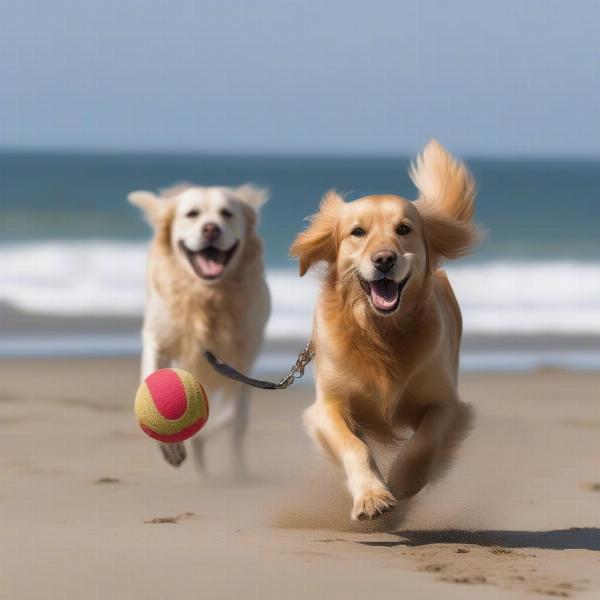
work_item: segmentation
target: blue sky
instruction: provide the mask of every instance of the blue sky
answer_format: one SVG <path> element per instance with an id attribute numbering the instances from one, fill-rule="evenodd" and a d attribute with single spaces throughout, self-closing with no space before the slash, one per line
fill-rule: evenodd
<path id="1" fill-rule="evenodd" d="M 516 0 L 494 1 L 317 1 L 255 0 L 242 1 L 160 0 L 55 0 L 48 2 L 21 0 L 0 5 L 0 147 L 69 148 L 228 152 L 412 153 L 433 135 L 457 152 L 472 155 L 527 155 L 600 156 L 600 47 L 598 42 L 600 4 L 594 1 Z"/>

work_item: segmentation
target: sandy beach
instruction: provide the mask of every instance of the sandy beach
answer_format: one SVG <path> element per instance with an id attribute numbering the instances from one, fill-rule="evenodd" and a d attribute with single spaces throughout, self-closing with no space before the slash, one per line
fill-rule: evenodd
<path id="1" fill-rule="evenodd" d="M 289 391 L 255 393 L 247 452 L 253 476 L 249 483 L 232 481 L 227 439 L 216 439 L 209 449 L 210 476 L 201 481 L 190 460 L 178 471 L 164 464 L 155 445 L 138 430 L 131 411 L 138 370 L 136 359 L 3 359 L 0 365 L 0 435 L 2 470 L 0 497 L 0 598 L 161 598 L 178 596 L 210 598 L 355 598 L 367 594 L 380 598 L 519 598 L 539 594 L 558 597 L 600 598 L 600 414 L 598 406 L 600 375 L 549 371 L 526 374 L 471 374 L 462 377 L 462 396 L 478 408 L 478 423 L 449 475 L 402 508 L 405 517 L 395 524 L 383 521 L 370 528 L 349 522 L 349 499 L 344 491 L 341 473 L 315 452 L 302 429 L 299 416 L 312 399 L 311 385 L 298 385 Z"/>

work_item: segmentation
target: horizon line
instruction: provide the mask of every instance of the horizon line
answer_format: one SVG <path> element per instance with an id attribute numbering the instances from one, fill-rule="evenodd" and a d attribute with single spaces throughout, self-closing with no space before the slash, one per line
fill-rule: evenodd
<path id="1" fill-rule="evenodd" d="M 416 157 L 421 149 L 412 152 L 407 150 L 372 152 L 345 151 L 341 150 L 332 151 L 286 150 L 229 150 L 219 149 L 213 151 L 206 149 L 133 148 L 74 146 L 0 146 L 0 155 L 55 155 L 70 156 L 77 155 L 90 157 L 97 156 L 113 156 L 184 157 L 243 158 L 271 159 L 276 158 L 286 159 L 297 158 L 348 159 L 387 159 Z M 600 161 L 600 154 L 568 153 L 563 154 L 548 152 L 533 153 L 527 152 L 463 152 L 451 150 L 452 153 L 466 160 L 493 160 L 497 161 L 526 160 L 568 161 L 568 162 L 585 161 L 593 162 Z"/>

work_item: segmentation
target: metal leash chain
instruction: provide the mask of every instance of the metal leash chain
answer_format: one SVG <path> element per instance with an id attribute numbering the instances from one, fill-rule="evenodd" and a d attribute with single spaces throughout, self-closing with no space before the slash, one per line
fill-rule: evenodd
<path id="1" fill-rule="evenodd" d="M 295 380 L 301 378 L 304 374 L 305 368 L 312 360 L 315 354 L 313 349 L 311 348 L 312 338 L 310 338 L 305 347 L 299 354 L 294 366 L 286 376 L 282 378 L 278 386 L 279 389 L 285 389 L 295 382 Z"/>
<path id="2" fill-rule="evenodd" d="M 303 350 L 299 353 L 295 364 L 288 374 L 277 383 L 254 379 L 242 374 L 231 366 L 221 360 L 208 350 L 204 349 L 203 354 L 208 363 L 212 366 L 214 370 L 223 376 L 260 389 L 285 389 L 294 383 L 295 380 L 301 378 L 304 374 L 305 368 L 312 360 L 315 353 L 311 347 L 312 341 L 311 337 Z"/>

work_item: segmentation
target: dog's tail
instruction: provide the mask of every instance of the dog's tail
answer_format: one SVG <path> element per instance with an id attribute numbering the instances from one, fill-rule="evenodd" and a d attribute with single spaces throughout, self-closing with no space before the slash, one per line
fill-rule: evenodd
<path id="1" fill-rule="evenodd" d="M 422 152 L 411 165 L 409 172 L 411 179 L 419 191 L 420 195 L 419 200 L 424 203 L 434 205 L 437 210 L 445 216 L 460 221 L 470 221 L 473 217 L 476 189 L 474 180 L 465 165 L 456 159 L 436 140 L 431 140 Z"/>

